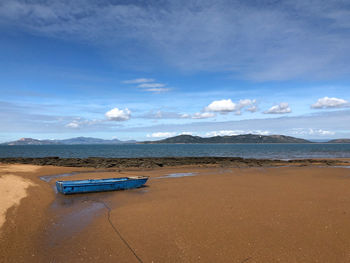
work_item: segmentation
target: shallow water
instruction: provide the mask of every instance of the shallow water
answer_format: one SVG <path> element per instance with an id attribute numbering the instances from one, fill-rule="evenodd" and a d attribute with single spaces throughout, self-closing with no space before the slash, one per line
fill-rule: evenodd
<path id="1" fill-rule="evenodd" d="M 108 214 L 111 209 L 119 206 L 118 202 L 110 202 L 112 196 L 118 193 L 120 191 L 113 191 L 90 193 L 66 195 L 58 193 L 55 184 L 52 180 L 68 176 L 72 176 L 80 174 L 85 174 L 101 172 L 106 172 L 104 171 L 87 171 L 83 172 L 78 172 L 58 174 L 55 175 L 41 176 L 40 179 L 48 183 L 55 190 L 55 198 L 50 207 L 53 217 L 52 222 L 46 233 L 45 241 L 50 248 L 59 245 L 64 240 L 72 237 L 82 231 L 91 224 L 93 220 L 104 213 Z M 146 186 L 141 188 L 128 190 L 128 193 L 133 194 L 145 194 L 149 191 Z"/>
<path id="2" fill-rule="evenodd" d="M 196 173 L 170 173 L 172 174 L 163 175 L 165 176 L 156 177 L 156 179 L 169 178 L 175 178 L 184 177 L 191 176 L 195 176 L 198 174 Z"/>
<path id="3" fill-rule="evenodd" d="M 101 214 L 105 207 L 103 203 L 99 202 L 89 201 L 80 202 L 67 206 L 60 204 L 54 203 L 51 208 L 54 209 L 57 216 L 56 220 L 54 222 L 48 230 L 48 242 L 50 246 L 54 246 L 58 244 L 62 241 L 80 232 L 92 222 L 94 218 Z"/>
<path id="4" fill-rule="evenodd" d="M 72 172 L 72 173 L 56 174 L 56 175 L 40 176 L 39 178 L 44 181 L 46 182 L 50 182 L 53 179 L 55 179 L 68 176 L 72 176 L 80 173 L 78 172 Z"/>

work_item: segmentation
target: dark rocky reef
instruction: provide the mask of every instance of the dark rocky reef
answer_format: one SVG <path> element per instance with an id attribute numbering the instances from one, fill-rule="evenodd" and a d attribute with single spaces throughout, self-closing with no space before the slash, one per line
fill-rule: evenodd
<path id="1" fill-rule="evenodd" d="M 62 166 L 69 167 L 82 167 L 105 168 L 116 168 L 120 169 L 129 168 L 150 168 L 165 167 L 189 165 L 208 166 L 235 167 L 260 167 L 283 166 L 289 165 L 296 166 L 306 166 L 311 165 L 328 166 L 349 165 L 348 161 L 336 160 L 338 159 L 322 160 L 312 159 L 290 160 L 287 161 L 283 160 L 259 159 L 247 159 L 235 157 L 175 157 L 153 158 L 104 158 L 100 157 L 80 158 L 63 158 L 55 157 L 33 158 L 24 158 L 19 157 L 15 158 L 0 158 L 0 163 L 12 164 L 16 163 L 25 164 Z"/>

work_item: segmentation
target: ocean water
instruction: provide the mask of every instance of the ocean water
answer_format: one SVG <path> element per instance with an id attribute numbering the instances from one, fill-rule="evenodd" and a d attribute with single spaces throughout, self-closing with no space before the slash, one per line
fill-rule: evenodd
<path id="1" fill-rule="evenodd" d="M 76 158 L 99 157 L 122 158 L 149 157 L 195 157 L 206 156 L 229 157 L 258 158 L 256 159 L 286 159 L 309 158 L 350 158 L 350 144 L 336 144 L 315 143 L 311 144 L 134 144 L 112 145 L 36 145 L 14 146 L 0 145 L 0 157 L 38 157 L 57 156 L 63 158 Z"/>

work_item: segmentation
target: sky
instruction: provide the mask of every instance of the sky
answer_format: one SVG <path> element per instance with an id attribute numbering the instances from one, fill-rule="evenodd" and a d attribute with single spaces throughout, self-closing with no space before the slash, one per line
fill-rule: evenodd
<path id="1" fill-rule="evenodd" d="M 125 1 L 89 0 L 61 1 L 0 0 L 0 142 L 16 140 L 22 137 L 41 139 L 61 139 L 81 136 L 125 140 L 154 140 L 182 134 L 189 134 L 201 136 L 232 135 L 251 133 L 265 135 L 280 134 L 309 139 L 350 138 L 350 2 L 326 0 L 262 1 L 181 0 L 173 1 Z"/>

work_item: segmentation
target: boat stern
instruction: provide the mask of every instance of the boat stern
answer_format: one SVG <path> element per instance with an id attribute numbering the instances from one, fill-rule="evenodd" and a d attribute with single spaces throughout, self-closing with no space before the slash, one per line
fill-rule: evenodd
<path id="1" fill-rule="evenodd" d="M 57 191 L 64 194 L 63 188 L 62 181 L 56 181 L 56 185 Z"/>

